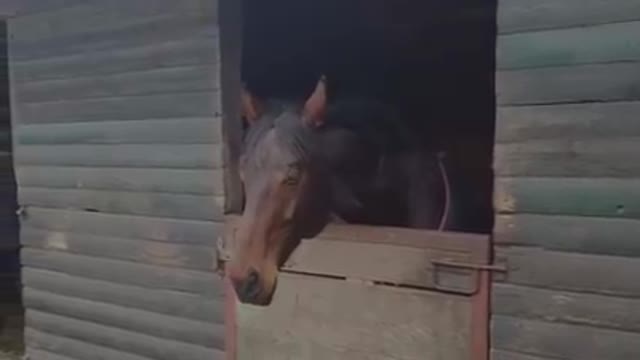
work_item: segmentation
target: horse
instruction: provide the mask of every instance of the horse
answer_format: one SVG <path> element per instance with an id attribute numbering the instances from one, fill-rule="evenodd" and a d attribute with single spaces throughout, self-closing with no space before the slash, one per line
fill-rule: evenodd
<path id="1" fill-rule="evenodd" d="M 445 230 L 451 217 L 450 194 L 444 161 L 404 127 L 398 113 L 392 106 L 367 99 L 344 99 L 328 105 L 325 80 L 323 76 L 307 100 L 297 102 L 274 99 L 260 100 L 244 88 L 241 99 L 244 117 L 249 124 L 239 163 L 240 176 L 246 200 L 235 234 L 235 251 L 225 269 L 240 302 L 265 306 L 270 304 L 276 287 L 279 269 L 302 239 L 314 236 L 331 221 Z"/>

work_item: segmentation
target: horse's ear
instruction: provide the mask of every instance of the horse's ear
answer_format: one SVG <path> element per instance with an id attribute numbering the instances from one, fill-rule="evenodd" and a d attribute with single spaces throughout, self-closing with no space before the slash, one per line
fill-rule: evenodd
<path id="1" fill-rule="evenodd" d="M 254 124 L 260 117 L 262 113 L 262 105 L 258 99 L 256 98 L 243 86 L 241 90 L 241 101 L 242 115 L 245 120 L 250 124 Z"/>
<path id="2" fill-rule="evenodd" d="M 319 80 L 314 91 L 305 103 L 303 110 L 303 119 L 308 126 L 315 127 L 321 126 L 324 123 L 327 105 L 326 83 L 326 79 L 323 75 Z"/>

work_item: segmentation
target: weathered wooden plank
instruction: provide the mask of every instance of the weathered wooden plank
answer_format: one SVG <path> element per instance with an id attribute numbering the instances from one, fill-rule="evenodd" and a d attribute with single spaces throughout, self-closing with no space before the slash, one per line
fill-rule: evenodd
<path id="1" fill-rule="evenodd" d="M 154 289 L 161 289 L 187 292 L 219 300 L 222 296 L 222 282 L 218 275 L 207 272 L 163 267 L 101 258 L 24 248 L 21 252 L 21 258 L 23 266 L 40 269 L 65 273 L 71 275 L 82 276 L 86 278 L 120 283 Z"/>
<path id="2" fill-rule="evenodd" d="M 24 211 L 22 218 L 23 226 L 32 228 L 63 232 L 80 233 L 116 237 L 185 244 L 211 245 L 223 230 L 223 225 L 219 223 L 188 220 L 166 219 L 125 215 L 121 214 L 111 214 L 30 207 Z"/>
<path id="3" fill-rule="evenodd" d="M 350 224 L 346 225 L 336 224 L 329 224 L 313 239 L 320 241 L 330 241 L 354 243 L 377 244 L 388 245 L 448 252 L 467 253 L 475 263 L 481 263 L 488 261 L 490 248 L 489 236 L 480 234 L 447 232 L 399 227 L 374 226 Z M 226 230 L 231 232 L 241 218 L 236 215 L 226 215 L 224 225 L 230 229 Z"/>
<path id="4" fill-rule="evenodd" d="M 436 264 L 441 261 L 487 264 L 489 260 L 489 237 L 484 235 L 460 234 L 443 234 L 438 232 L 399 228 L 356 226 L 329 226 L 315 238 L 310 240 L 303 240 L 284 265 L 285 270 L 293 272 L 358 279 L 362 280 L 429 288 L 445 287 L 473 294 L 477 289 L 476 279 L 472 271 Z M 233 253 L 233 236 L 237 218 L 229 215 L 226 219 L 226 252 Z"/>
<path id="5" fill-rule="evenodd" d="M 372 360 L 398 358 L 410 360 L 439 359 L 461 360 L 470 358 L 470 304 L 468 298 L 436 293 L 367 285 L 360 283 L 297 275 L 282 275 L 275 298 L 269 308 L 263 309 L 242 305 L 238 307 L 238 359 L 256 359 L 273 360 L 286 358 L 297 359 L 345 359 Z"/>
<path id="6" fill-rule="evenodd" d="M 224 335 L 224 324 L 212 324 L 162 315 L 145 311 L 122 307 L 70 297 L 62 296 L 29 288 L 25 288 L 23 292 L 24 303 L 27 308 L 36 311 L 99 324 L 150 336 L 217 349 L 223 349 Z"/>
<path id="7" fill-rule="evenodd" d="M 168 169 L 112 168 L 64 167 L 43 167 L 21 166 L 16 169 L 16 176 L 21 187 L 37 187 L 55 189 L 116 190 L 114 191 L 148 192 L 183 194 L 213 196 L 220 196 L 224 195 L 223 169 L 207 170 L 179 169 Z"/>
<path id="8" fill-rule="evenodd" d="M 72 358 L 65 356 L 55 354 L 51 352 L 36 349 L 27 347 L 26 352 L 29 360 L 77 360 Z"/>
<path id="9" fill-rule="evenodd" d="M 637 115 L 640 111 L 640 102 L 615 102 L 611 103 L 597 103 L 531 106 L 497 107 L 496 143 L 514 143 L 535 140 L 561 140 L 565 139 L 582 140 L 612 139 L 640 135 L 640 124 L 637 120 Z"/>
<path id="10" fill-rule="evenodd" d="M 624 179 L 602 178 L 595 179 L 581 178 L 552 178 L 528 177 L 526 178 L 496 178 L 494 189 L 494 206 L 497 212 L 509 214 L 518 213 L 560 215 L 569 215 L 640 219 L 640 179 Z"/>
<path id="11" fill-rule="evenodd" d="M 493 285 L 492 296 L 492 313 L 498 315 L 505 315 L 514 317 L 595 327 L 634 332 L 640 332 L 640 313 L 636 310 L 640 308 L 640 299 L 631 299 L 591 294 L 583 294 L 526 287 L 498 283 Z"/>
<path id="12" fill-rule="evenodd" d="M 158 360 L 173 360 L 177 359 L 192 360 L 209 360 L 217 355 L 221 351 L 201 346 L 182 343 L 174 340 L 162 339 L 130 331 L 121 330 L 116 328 L 73 319 L 28 309 L 26 313 L 26 322 L 28 327 L 94 344 L 121 350 Z"/>
<path id="13" fill-rule="evenodd" d="M 529 104 L 570 103 L 597 101 L 617 101 L 640 100 L 640 89 L 637 85 L 640 80 L 640 62 L 627 63 L 601 64 L 564 67 L 556 67 L 520 70 L 501 71 L 496 73 L 496 92 L 498 105 L 525 105 Z"/>
<path id="14" fill-rule="evenodd" d="M 493 360 L 552 360 L 549 358 L 529 355 L 516 352 L 502 350 L 492 349 L 489 357 Z"/>
<path id="15" fill-rule="evenodd" d="M 555 215 L 517 214 L 513 215 L 496 215 L 493 236 L 494 243 L 504 245 L 527 246 L 534 246 L 552 250 L 592 254 L 640 257 L 640 221 L 633 219 L 624 219 L 565 216 Z"/>
<path id="16" fill-rule="evenodd" d="M 119 121 L 104 121 L 84 123 L 27 125 L 18 126 L 15 130 L 16 141 L 21 145 L 52 145 L 95 144 L 167 144 L 175 145 L 180 144 L 216 144 L 222 142 L 221 125 L 221 119 L 217 118 L 207 117 L 203 118 L 155 119 Z"/>
<path id="17" fill-rule="evenodd" d="M 21 16 L 11 20 L 12 29 L 16 31 L 15 41 L 32 41 L 54 37 L 67 36 L 80 33 L 102 32 L 121 27 L 138 22 L 142 19 L 152 19 L 160 16 L 173 15 L 177 17 L 186 17 L 196 15 L 203 15 L 214 16 L 217 12 L 217 1 L 210 1 L 190 0 L 177 2 L 168 0 L 154 0 L 154 4 L 147 4 L 143 1 L 112 0 L 108 2 L 90 1 L 85 0 L 73 6 L 59 6 L 48 11 L 30 15 Z"/>
<path id="18" fill-rule="evenodd" d="M 17 103 L 19 117 L 15 119 L 18 124 L 39 123 L 57 123 L 72 122 L 134 120 L 151 119 L 163 119 L 193 117 L 219 117 L 220 108 L 218 92 L 205 91 L 164 94 L 158 94 L 130 97 L 121 97 L 77 100 L 73 101 L 63 101 L 34 104 Z"/>
<path id="19" fill-rule="evenodd" d="M 637 178 L 640 174 L 640 163 L 635 159 L 640 149 L 640 142 L 638 137 L 624 137 L 626 138 L 574 140 L 570 138 L 552 140 L 536 140 L 519 143 L 497 144 L 494 149 L 494 167 L 496 176 L 509 177 L 573 177 L 596 178 Z"/>
<path id="20" fill-rule="evenodd" d="M 19 146 L 15 149 L 14 156 L 17 167 L 24 165 L 41 166 L 75 166 L 98 167 L 147 168 L 182 169 L 215 169 L 224 166 L 221 145 L 213 144 L 167 145 L 137 145 L 61 145 L 51 146 L 41 145 Z"/>
<path id="21" fill-rule="evenodd" d="M 74 360 L 84 359 L 107 360 L 151 360 L 150 358 L 132 354 L 122 351 L 107 347 L 95 345 L 88 342 L 80 341 L 55 334 L 48 333 L 28 327 L 25 330 L 25 339 L 28 346 L 28 351 L 34 350 L 57 354 L 70 357 Z M 42 360 L 49 360 L 49 358 L 45 358 Z"/>
<path id="22" fill-rule="evenodd" d="M 151 289 L 146 287 L 124 284 L 118 279 L 114 282 L 90 279 L 72 275 L 26 267 L 22 272 L 22 282 L 28 287 L 67 297 L 111 304 L 130 309 L 137 309 L 169 316 L 207 322 L 214 324 L 223 324 L 222 298 L 218 300 L 184 292 L 159 289 Z"/>
<path id="23" fill-rule="evenodd" d="M 214 91 L 219 88 L 218 71 L 218 65 L 204 65 L 166 68 L 96 76 L 91 76 L 68 79 L 45 80 L 36 82 L 18 83 L 17 91 L 22 104 L 27 104 L 58 101 L 72 101 L 80 99 L 87 99 L 107 97 L 117 97 L 162 94 L 178 92 Z"/>
<path id="24" fill-rule="evenodd" d="M 359 243 L 354 243 L 326 240 L 308 240 L 302 242 L 284 265 L 284 269 L 303 273 L 333 276 L 428 288 L 435 288 L 439 286 L 447 286 L 466 292 L 475 292 L 476 286 L 472 271 L 453 271 L 438 267 L 437 276 L 435 266 L 431 261 L 444 260 L 459 262 L 473 262 L 472 256 L 468 253 L 422 249 L 392 245 Z"/>
<path id="25" fill-rule="evenodd" d="M 202 13 L 189 16 L 180 16 L 168 15 L 149 18 L 142 18 L 121 26 L 97 31 L 89 31 L 77 33 L 66 36 L 54 37 L 31 41 L 12 41 L 10 57 L 14 60 L 21 61 L 54 57 L 65 56 L 84 51 L 102 51 L 148 45 L 150 43 L 189 38 L 208 38 L 215 39 L 218 33 L 213 13 Z M 21 33 L 11 21 L 9 27 L 9 34 L 13 37 L 19 37 Z"/>
<path id="26" fill-rule="evenodd" d="M 110 191 L 76 190 L 33 188 L 19 188 L 18 195 L 19 203 L 23 206 L 34 206 L 48 208 L 82 210 L 96 212 L 104 212 L 114 214 L 121 214 L 211 221 L 222 221 L 224 216 L 222 208 L 223 204 L 223 199 L 212 196 L 186 195 L 155 193 L 122 192 Z"/>
<path id="27" fill-rule="evenodd" d="M 635 34 L 640 33 L 640 21 L 628 22 L 575 28 L 503 35 L 498 37 L 496 58 L 498 70 L 504 70 L 599 63 L 606 63 L 622 61 L 640 61 L 640 40 Z M 640 19 L 640 10 L 638 15 Z"/>
<path id="28" fill-rule="evenodd" d="M 636 275 L 640 269 L 640 258 L 632 258 L 557 252 L 533 248 L 509 248 L 497 247 L 496 256 L 499 262 L 505 261 L 508 267 L 505 282 L 517 285 L 540 287 L 550 289 L 623 296 L 635 298 L 640 298 L 640 282 L 635 281 Z"/>
<path id="29" fill-rule="evenodd" d="M 27 227 L 22 227 L 20 236 L 22 245 L 43 250 L 57 251 L 103 258 L 135 262 L 152 265 L 209 271 L 217 269 L 217 257 L 213 238 L 209 246 L 203 246 L 139 240 L 141 239 L 129 239 L 62 232 L 47 230 L 39 230 Z"/>
<path id="30" fill-rule="evenodd" d="M 640 19 L 640 5 L 634 0 L 566 0 L 562 1 L 550 0 L 538 0 L 534 2 L 526 0 L 500 0 L 498 6 L 498 28 L 500 33 L 520 32 L 543 29 L 575 27 L 588 25 L 628 21 Z"/>
<path id="31" fill-rule="evenodd" d="M 244 194 L 239 172 L 239 160 L 242 150 L 243 124 L 237 120 L 242 118 L 241 100 L 242 78 L 242 51 L 244 44 L 243 3 L 221 0 L 219 4 L 219 11 L 224 15 L 219 18 L 220 36 L 219 40 L 220 52 L 220 78 L 222 111 L 223 115 L 222 126 L 225 133 L 223 144 L 225 157 L 225 212 L 239 213 L 243 210 Z"/>
<path id="32" fill-rule="evenodd" d="M 80 54 L 75 54 L 53 57 L 46 57 L 30 60 L 12 61 L 11 74 L 19 83 L 33 81 L 72 78 L 86 76 L 95 76 L 163 68 L 217 63 L 218 42 L 210 37 L 190 37 L 186 38 L 170 40 L 160 42 L 154 41 L 147 44 L 139 44 L 131 48 L 121 48 L 102 51 L 84 51 Z"/>
<path id="33" fill-rule="evenodd" d="M 600 359 L 620 360 L 635 359 L 640 357 L 640 334 L 588 327 L 521 319 L 503 316 L 494 316 L 492 323 L 492 340 L 494 348 L 559 359 L 602 360 Z"/>

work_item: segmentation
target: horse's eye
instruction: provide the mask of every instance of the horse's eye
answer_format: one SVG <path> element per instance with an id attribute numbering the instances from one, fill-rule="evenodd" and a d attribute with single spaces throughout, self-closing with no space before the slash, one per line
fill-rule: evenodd
<path id="1" fill-rule="evenodd" d="M 287 168 L 287 171 L 284 179 L 284 183 L 287 185 L 296 185 L 299 183 L 301 175 L 301 170 L 299 166 L 295 165 L 292 165 Z"/>

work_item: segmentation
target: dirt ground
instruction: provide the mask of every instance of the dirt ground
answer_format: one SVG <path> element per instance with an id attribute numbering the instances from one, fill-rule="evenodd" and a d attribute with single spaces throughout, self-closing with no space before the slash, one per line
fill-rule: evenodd
<path id="1" fill-rule="evenodd" d="M 15 335 L 9 337 L 5 336 L 0 336 L 0 360 L 20 360 L 22 351 L 22 339 Z"/>
<path id="2" fill-rule="evenodd" d="M 22 338 L 24 323 L 23 317 L 21 315 L 16 315 L 16 313 L 21 313 L 21 309 L 20 311 L 14 311 L 8 316 L 5 314 L 4 318 L 0 319 L 0 360 L 20 360 L 23 347 L 23 340 Z"/>
<path id="3" fill-rule="evenodd" d="M 10 353 L 6 352 L 0 351 L 0 360 L 21 360 L 21 355 L 17 353 L 13 352 Z"/>

